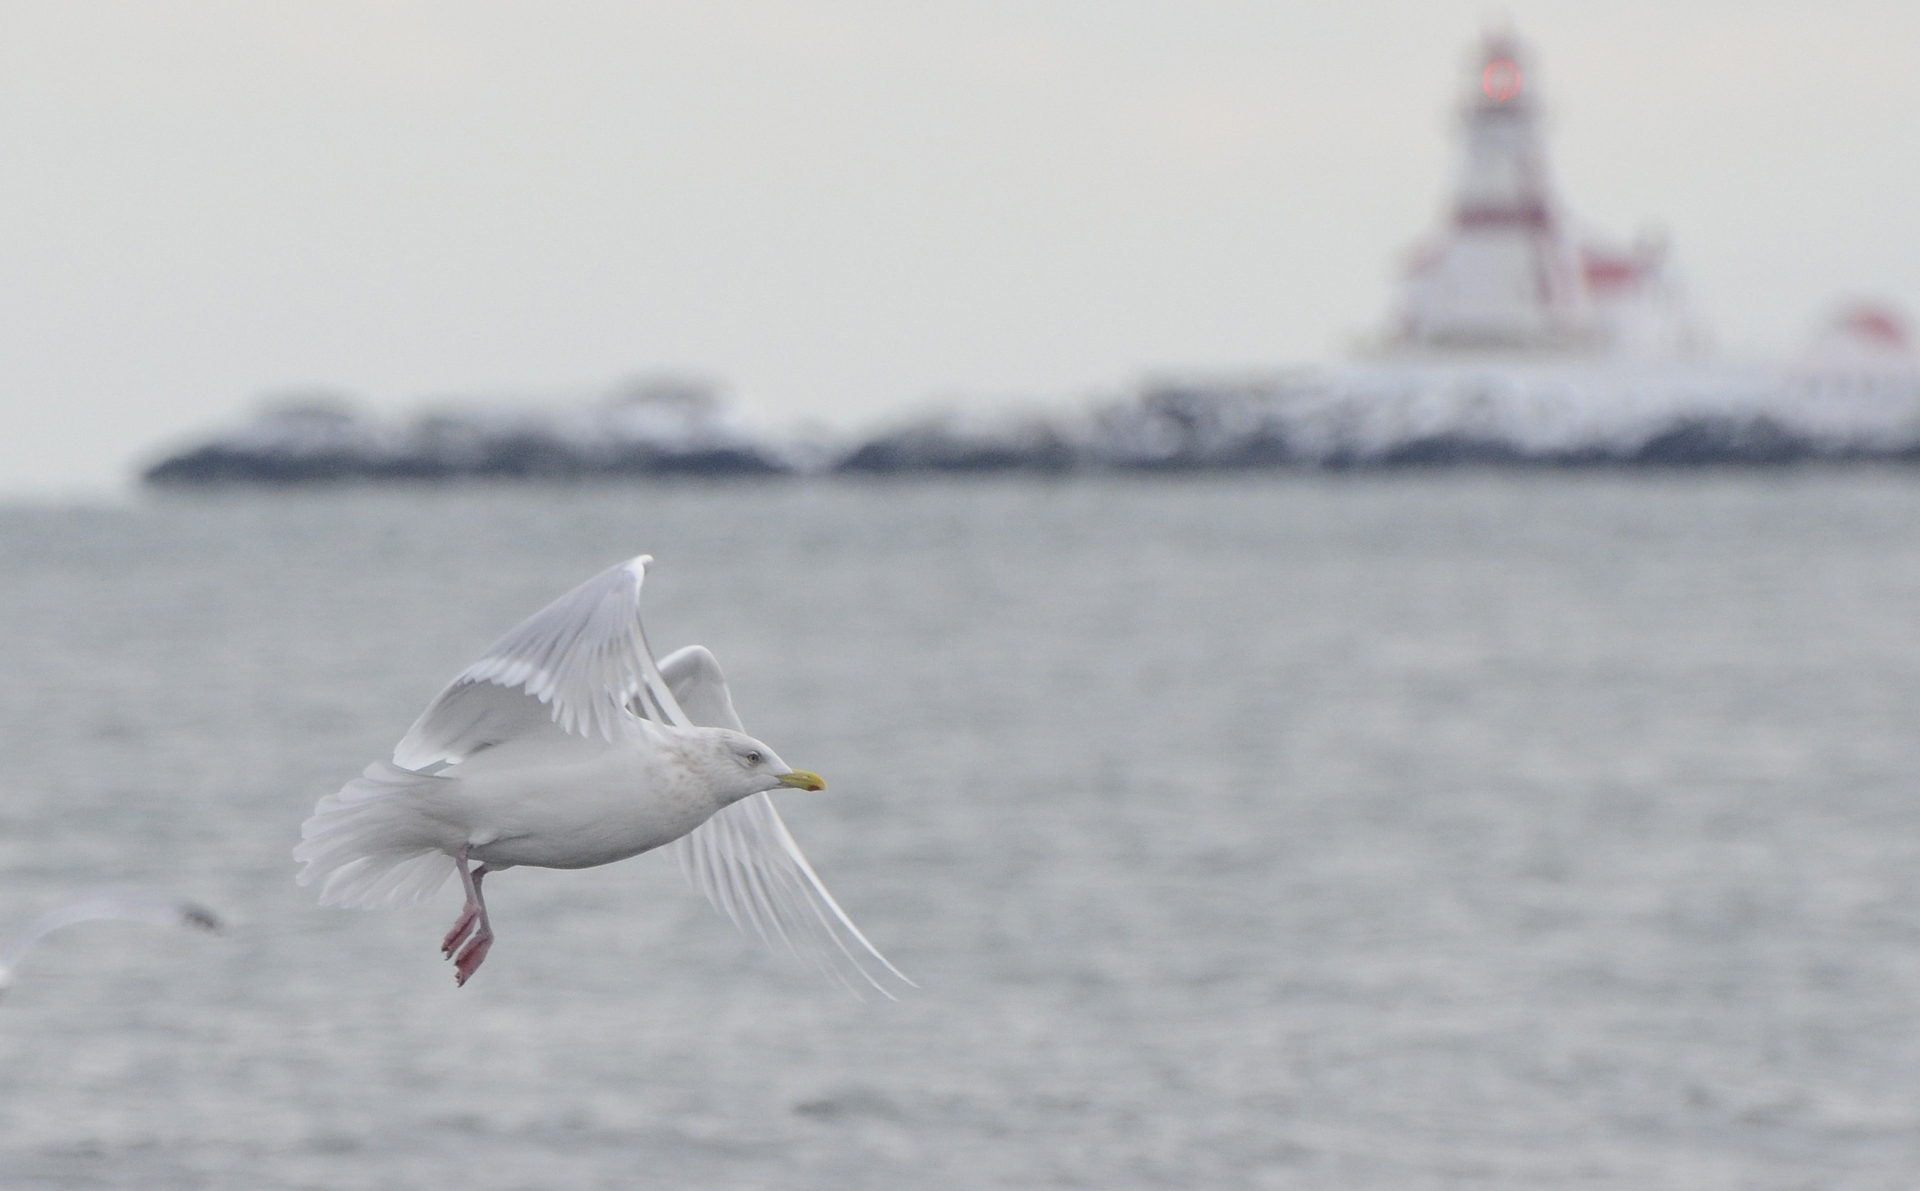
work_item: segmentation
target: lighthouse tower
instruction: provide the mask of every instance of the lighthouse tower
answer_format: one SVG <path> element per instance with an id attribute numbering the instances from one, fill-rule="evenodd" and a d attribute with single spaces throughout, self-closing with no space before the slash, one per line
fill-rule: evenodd
<path id="1" fill-rule="evenodd" d="M 1464 153 L 1445 228 L 1413 255 L 1389 347 L 1397 353 L 1493 353 L 1664 356 L 1689 353 L 1700 339 L 1663 271 L 1664 244 L 1654 239 L 1624 250 L 1577 242 L 1552 188 L 1529 59 L 1512 33 L 1488 34 L 1473 61 L 1462 111 Z"/>

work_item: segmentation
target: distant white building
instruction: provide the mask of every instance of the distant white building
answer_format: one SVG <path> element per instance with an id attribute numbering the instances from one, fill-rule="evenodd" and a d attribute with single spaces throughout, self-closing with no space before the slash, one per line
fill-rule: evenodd
<path id="1" fill-rule="evenodd" d="M 1653 237 L 1621 249 L 1576 236 L 1551 186 L 1536 94 L 1525 53 L 1511 33 L 1487 35 L 1475 57 L 1463 110 L 1464 156 L 1446 227 L 1413 254 L 1394 325 L 1382 345 L 1390 355 L 1475 354 L 1611 357 L 1645 360 L 1677 359 L 1699 354 L 1704 340 L 1665 268 L 1665 241 Z"/>

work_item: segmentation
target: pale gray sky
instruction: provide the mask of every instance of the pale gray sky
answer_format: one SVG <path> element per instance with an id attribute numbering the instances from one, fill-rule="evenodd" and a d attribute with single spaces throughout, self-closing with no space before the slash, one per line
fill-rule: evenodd
<path id="1" fill-rule="evenodd" d="M 154 445 L 239 415 L 262 393 L 326 386 L 392 409 L 453 393 L 574 395 L 655 369 L 715 376 L 766 418 L 849 422 L 937 398 L 1057 397 L 1119 387 L 1145 372 L 1255 369 L 1333 359 L 1385 313 L 1400 253 L 1433 225 L 1452 166 L 1450 112 L 1465 55 L 1492 13 L 1503 11 L 1535 48 L 1562 195 L 1583 221 L 1624 238 L 1651 221 L 1669 230 L 1681 273 L 1723 346 L 1746 355 L 1785 352 L 1839 299 L 1867 293 L 1920 309 L 1920 4 L 1733 0 L 1346 3 L 765 0 L 588 2 L 0 2 L 0 493 L 109 489 Z"/>

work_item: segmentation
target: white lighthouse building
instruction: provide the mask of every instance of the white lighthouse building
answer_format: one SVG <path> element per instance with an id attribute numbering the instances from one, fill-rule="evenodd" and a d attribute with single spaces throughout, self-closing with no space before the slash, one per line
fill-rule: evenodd
<path id="1" fill-rule="evenodd" d="M 1576 236 L 1551 184 L 1532 68 L 1516 38 L 1505 32 L 1487 35 L 1472 63 L 1462 114 L 1464 152 L 1445 227 L 1415 251 L 1386 347 L 1393 355 L 1482 354 L 1673 359 L 1697 353 L 1702 338 L 1665 270 L 1665 242 L 1652 238 L 1622 249 Z"/>

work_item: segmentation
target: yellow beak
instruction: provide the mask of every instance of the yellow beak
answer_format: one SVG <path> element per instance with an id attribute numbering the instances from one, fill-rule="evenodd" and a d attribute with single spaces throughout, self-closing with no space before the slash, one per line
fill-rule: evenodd
<path id="1" fill-rule="evenodd" d="M 810 772 L 796 770 L 777 779 L 781 785 L 808 791 L 820 791 L 826 788 L 824 781 L 818 776 Z"/>

